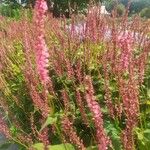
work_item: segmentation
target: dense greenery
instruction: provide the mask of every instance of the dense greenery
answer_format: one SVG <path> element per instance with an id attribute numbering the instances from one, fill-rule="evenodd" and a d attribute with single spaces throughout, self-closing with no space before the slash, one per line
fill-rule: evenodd
<path id="1" fill-rule="evenodd" d="M 148 0 L 131 0 L 129 11 L 130 10 L 129 14 L 130 13 L 131 14 L 140 13 L 141 10 L 145 8 L 150 6 L 150 1 Z M 104 3 L 107 7 L 108 11 L 111 11 L 117 4 L 116 0 L 111 0 L 107 1 L 104 1 Z M 126 8 L 128 4 L 128 0 L 120 0 L 119 2 L 125 6 Z"/>
<path id="2" fill-rule="evenodd" d="M 107 10 L 111 12 L 115 7 L 117 13 L 110 15 L 101 15 L 96 7 L 91 7 L 89 12 L 82 18 L 80 14 L 87 6 L 87 1 L 71 0 L 55 0 L 53 8 L 49 7 L 50 11 L 47 13 L 42 11 L 36 6 L 34 12 L 31 6 L 34 6 L 34 1 L 30 0 L 24 8 L 15 1 L 7 0 L 0 8 L 2 16 L 0 14 L 0 132 L 4 133 L 8 140 L 6 143 L 0 143 L 0 150 L 6 148 L 12 143 L 17 143 L 19 150 L 84 150 L 107 150 L 126 150 L 149 150 L 150 144 L 150 30 L 148 20 L 136 16 L 129 21 L 124 14 L 127 1 L 123 0 L 118 4 L 112 0 L 102 2 L 106 5 Z M 147 3 L 147 8 L 143 8 L 143 4 L 136 12 L 140 12 L 141 17 L 149 18 L 150 10 Z M 69 17 L 69 13 L 76 13 L 71 19 L 61 18 L 61 13 Z M 137 3 L 140 1 L 132 1 L 130 9 L 134 10 L 133 3 Z M 53 15 L 49 12 L 52 11 Z"/>
<path id="3" fill-rule="evenodd" d="M 59 17 L 62 15 L 66 15 L 64 16 L 68 17 L 73 13 L 77 13 L 81 12 L 83 13 L 86 8 L 87 10 L 88 5 L 90 1 L 88 0 L 51 0 L 47 0 L 48 5 L 49 7 L 49 11 L 53 12 L 53 14 L 55 17 Z M 28 7 L 34 7 L 35 0 L 22 0 L 20 5 L 17 0 L 4 0 L 1 6 L 0 7 L 0 11 L 2 15 L 13 17 L 17 15 L 19 13 L 19 9 L 23 6 L 21 4 L 27 8 Z M 118 12 L 122 14 L 124 11 L 124 7 L 127 7 L 128 3 L 128 0 L 120 0 L 117 4 L 117 1 L 115 0 L 94 0 L 93 2 L 95 3 L 100 2 L 105 5 L 107 10 L 110 12 L 116 7 L 120 11 Z M 148 0 L 131 0 L 129 11 L 130 14 L 140 13 L 142 10 L 142 15 L 144 10 L 145 13 L 144 7 L 145 8 L 147 9 L 150 5 L 150 1 Z M 6 5 L 3 5 L 4 4 Z M 118 5 L 120 6 L 117 6 Z"/>
<path id="4" fill-rule="evenodd" d="M 147 8 L 143 8 L 140 13 L 140 16 L 146 18 L 150 18 L 150 7 L 145 7 Z"/>

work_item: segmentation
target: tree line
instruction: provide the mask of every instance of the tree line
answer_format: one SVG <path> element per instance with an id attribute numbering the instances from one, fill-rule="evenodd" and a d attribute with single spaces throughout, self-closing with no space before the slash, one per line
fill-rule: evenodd
<path id="1" fill-rule="evenodd" d="M 47 0 L 48 5 L 49 7 L 49 11 L 51 11 L 52 12 L 54 17 L 61 17 L 59 16 L 64 15 L 69 18 L 70 14 L 75 13 L 84 12 L 84 11 L 88 6 L 89 2 L 98 3 L 100 2 L 105 5 L 108 12 L 111 12 L 116 6 L 118 14 L 121 15 L 125 12 L 125 8 L 126 8 L 128 4 L 128 0 L 118 0 L 120 1 L 114 0 Z M 150 18 L 150 0 L 130 0 L 131 3 L 130 4 L 129 11 L 130 15 L 138 13 L 143 17 Z M 12 9 L 16 9 L 22 7 L 22 4 L 24 4 L 25 8 L 29 8 L 34 7 L 35 1 L 36 0 L 1 0 L 0 2 L 3 3 L 5 3 L 8 7 L 8 5 L 10 10 Z M 5 10 L 8 11 L 8 8 Z"/>

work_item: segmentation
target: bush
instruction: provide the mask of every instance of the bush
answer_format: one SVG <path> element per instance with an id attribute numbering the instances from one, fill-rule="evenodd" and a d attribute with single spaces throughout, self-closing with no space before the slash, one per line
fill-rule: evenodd
<path id="1" fill-rule="evenodd" d="M 141 17 L 149 19 L 147 18 L 150 18 L 150 7 L 146 8 L 145 8 L 141 10 L 140 15 Z"/>
<path id="2" fill-rule="evenodd" d="M 10 4 L 11 5 L 7 4 L 3 4 L 1 5 L 0 6 L 0 14 L 3 16 L 5 16 L 18 19 L 21 17 L 21 13 L 20 8 L 18 5 L 14 6 L 13 6 Z"/>
<path id="3" fill-rule="evenodd" d="M 117 4 L 117 2 L 113 0 L 109 1 L 104 1 L 104 2 L 106 6 L 106 10 L 109 12 L 110 12 L 114 9 Z"/>
<path id="4" fill-rule="evenodd" d="M 106 4 L 106 11 L 107 9 L 109 13 L 110 12 L 115 9 L 116 9 L 118 16 L 122 16 L 124 13 L 126 8 L 125 7 L 122 3 L 119 3 L 117 6 L 117 2 L 113 0 L 112 1 L 106 2 L 105 6 Z"/>
<path id="5" fill-rule="evenodd" d="M 119 4 L 119 6 L 118 4 L 116 10 L 118 15 L 121 16 L 124 14 L 126 9 L 124 5 L 123 4 Z"/>
<path id="6" fill-rule="evenodd" d="M 133 0 L 132 2 L 131 0 L 130 12 L 133 13 L 140 13 L 140 11 L 146 7 L 150 6 L 150 1 L 148 0 Z"/>

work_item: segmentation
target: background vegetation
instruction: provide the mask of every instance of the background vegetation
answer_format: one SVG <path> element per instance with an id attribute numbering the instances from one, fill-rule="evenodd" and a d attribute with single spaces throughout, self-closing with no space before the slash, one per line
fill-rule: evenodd
<path id="1" fill-rule="evenodd" d="M 89 2 L 89 0 L 51 0 L 47 0 L 48 5 L 49 7 L 49 11 L 53 12 L 53 15 L 56 17 L 61 17 L 59 16 L 63 14 L 67 17 L 69 17 L 69 15 L 73 13 L 84 12 L 86 8 L 87 9 Z M 4 0 L 1 2 L 1 6 L 0 10 L 1 14 L 8 16 L 14 16 L 18 15 L 20 9 L 24 6 L 25 8 L 29 8 L 34 7 L 35 0 L 22 0 L 19 2 L 16 0 Z M 149 16 L 147 10 L 149 9 L 150 5 L 150 1 L 148 0 L 131 0 L 129 11 L 129 15 L 139 14 L 140 12 L 142 13 L 142 17 L 149 18 Z M 118 2 L 115 0 L 94 0 L 91 2 L 95 3 L 100 2 L 106 6 L 107 11 L 111 12 L 114 8 L 115 7 L 117 6 L 119 11 L 122 14 L 125 10 L 125 6 L 126 8 L 128 4 L 128 0 L 121 0 Z M 54 5 L 53 6 L 53 7 L 50 6 Z M 116 5 L 120 5 L 118 6 Z M 143 12 L 144 10 L 144 14 Z"/>

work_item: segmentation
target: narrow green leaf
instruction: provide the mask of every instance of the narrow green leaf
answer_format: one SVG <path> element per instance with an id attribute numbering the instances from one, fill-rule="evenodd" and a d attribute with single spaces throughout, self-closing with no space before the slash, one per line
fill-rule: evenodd
<path id="1" fill-rule="evenodd" d="M 46 126 L 56 123 L 57 119 L 57 117 L 51 117 L 49 116 L 46 121 L 42 126 L 40 131 L 42 131 Z"/>
<path id="2" fill-rule="evenodd" d="M 35 150 L 44 150 L 44 144 L 42 143 L 37 143 L 32 146 Z"/>
<path id="3" fill-rule="evenodd" d="M 48 146 L 49 150 L 75 150 L 74 146 L 68 143 L 65 144 L 53 145 Z"/>

